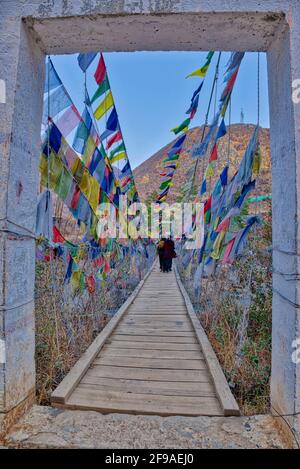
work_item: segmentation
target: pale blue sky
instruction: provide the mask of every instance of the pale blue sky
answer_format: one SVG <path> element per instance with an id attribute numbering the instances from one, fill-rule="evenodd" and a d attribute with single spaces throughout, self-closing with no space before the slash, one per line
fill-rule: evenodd
<path id="1" fill-rule="evenodd" d="M 104 53 L 104 57 L 119 119 L 130 161 L 133 168 L 141 163 L 174 138 L 171 128 L 179 124 L 187 117 L 185 113 L 189 106 L 192 94 L 202 80 L 198 77 L 184 79 L 187 74 L 203 65 L 205 61 L 206 53 L 192 52 L 146 52 L 124 53 L 118 53 Z M 257 53 L 247 53 L 244 58 L 234 90 L 232 100 L 232 123 L 240 122 L 241 108 L 243 108 L 246 123 L 257 123 Z M 79 110 L 83 110 L 84 84 L 84 75 L 77 63 L 77 55 L 53 56 L 52 59 L 58 73 Z M 193 121 L 193 126 L 202 125 L 206 111 L 216 63 L 218 54 L 216 52 L 200 96 L 198 111 Z M 269 128 L 269 113 L 268 102 L 266 55 L 261 53 L 261 125 Z M 96 85 L 93 75 L 98 62 L 98 55 L 88 70 L 87 84 L 90 95 L 95 91 Z M 223 88 L 223 71 L 229 57 L 229 53 L 223 53 L 221 61 L 219 91 Z"/>

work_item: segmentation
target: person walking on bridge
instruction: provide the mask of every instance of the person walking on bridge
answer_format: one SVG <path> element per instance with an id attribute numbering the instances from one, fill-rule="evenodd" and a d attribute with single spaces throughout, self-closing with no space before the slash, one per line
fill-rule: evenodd
<path id="1" fill-rule="evenodd" d="M 164 245 L 164 255 L 163 268 L 163 272 L 170 272 L 172 269 L 172 259 L 176 257 L 175 246 L 174 242 L 170 236 L 165 242 Z"/>
<path id="2" fill-rule="evenodd" d="M 164 256 L 164 252 L 165 238 L 161 238 L 161 239 L 158 243 L 157 248 L 157 252 L 159 257 L 160 269 L 161 273 L 163 270 Z"/>

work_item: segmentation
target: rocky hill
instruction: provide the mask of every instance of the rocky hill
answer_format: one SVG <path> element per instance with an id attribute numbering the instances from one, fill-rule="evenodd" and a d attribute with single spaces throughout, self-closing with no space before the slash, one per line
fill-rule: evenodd
<path id="1" fill-rule="evenodd" d="M 219 157 L 217 168 L 215 174 L 219 174 L 229 159 L 230 163 L 230 175 L 234 174 L 242 158 L 249 141 L 255 125 L 247 124 L 232 124 L 228 130 L 227 135 L 221 139 L 218 147 Z M 175 139 L 140 165 L 134 171 L 135 180 L 142 202 L 149 197 L 155 192 L 159 192 L 160 178 L 160 173 L 164 167 L 163 159 L 167 156 L 168 151 L 176 139 Z M 192 145 L 200 141 L 202 130 L 201 126 L 189 130 L 179 161 L 180 165 L 175 174 L 173 180 L 174 186 L 170 190 L 167 202 L 171 203 L 176 201 L 186 180 L 186 174 L 188 170 L 195 163 L 190 154 L 190 150 Z M 271 164 L 270 155 L 269 129 L 261 129 L 260 134 L 260 141 L 262 153 L 262 166 L 257 185 L 256 194 L 261 195 L 269 194 L 271 191 L 271 177 L 270 168 Z M 199 160 L 197 175 L 197 180 L 200 185 L 203 173 L 207 165 L 207 161 L 208 155 L 205 160 Z M 230 152 L 227 151 L 230 145 Z"/>

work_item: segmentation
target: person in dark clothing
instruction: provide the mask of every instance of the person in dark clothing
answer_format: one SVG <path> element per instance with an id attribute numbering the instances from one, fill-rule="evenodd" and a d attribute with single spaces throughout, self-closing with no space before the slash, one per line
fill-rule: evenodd
<path id="1" fill-rule="evenodd" d="M 168 272 L 172 270 L 172 259 L 176 257 L 175 246 L 174 242 L 173 241 L 170 236 L 165 242 L 164 245 L 164 249 L 163 272 Z"/>
<path id="2" fill-rule="evenodd" d="M 158 243 L 157 247 L 157 251 L 159 258 L 160 267 L 160 271 L 163 271 L 164 265 L 164 252 L 165 238 L 162 238 Z"/>

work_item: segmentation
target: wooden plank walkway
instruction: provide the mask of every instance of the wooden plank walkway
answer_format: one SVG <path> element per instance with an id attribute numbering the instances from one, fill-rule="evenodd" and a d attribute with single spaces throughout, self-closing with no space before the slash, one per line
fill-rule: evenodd
<path id="1" fill-rule="evenodd" d="M 152 270 L 97 338 L 54 392 L 52 396 L 52 404 L 59 407 L 94 410 L 104 413 L 117 412 L 139 414 L 200 416 L 239 415 L 239 411 L 213 350 L 195 314 L 189 299 L 179 278 L 177 272 L 161 273 L 156 262 Z"/>

